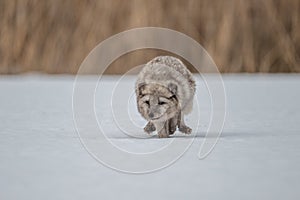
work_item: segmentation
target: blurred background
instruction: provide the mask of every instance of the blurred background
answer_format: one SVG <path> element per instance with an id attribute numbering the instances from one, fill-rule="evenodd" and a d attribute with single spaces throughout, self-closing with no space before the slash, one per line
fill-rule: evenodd
<path id="1" fill-rule="evenodd" d="M 55 74 L 65 73 L 70 74 L 76 74 L 81 63 L 91 50 L 102 41 L 114 34 L 133 28 L 148 26 L 155 26 L 169 28 L 182 32 L 196 40 L 206 49 L 216 63 L 222 73 L 246 72 L 250 73 L 261 72 L 267 73 L 300 72 L 300 0 L 171 0 L 109 0 L 0 0 L 0 74 L 15 74 L 29 72 L 37 72 Z M 106 71 L 107 74 L 122 74 L 134 66 L 144 63 L 157 55 L 169 53 L 154 50 L 139 50 L 118 58 Z"/>

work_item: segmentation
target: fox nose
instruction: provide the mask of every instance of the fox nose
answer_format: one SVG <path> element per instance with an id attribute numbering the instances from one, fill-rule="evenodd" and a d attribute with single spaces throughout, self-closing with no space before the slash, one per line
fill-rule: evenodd
<path id="1" fill-rule="evenodd" d="M 154 117 L 154 115 L 151 111 L 151 113 L 149 113 L 149 117 L 152 118 Z"/>

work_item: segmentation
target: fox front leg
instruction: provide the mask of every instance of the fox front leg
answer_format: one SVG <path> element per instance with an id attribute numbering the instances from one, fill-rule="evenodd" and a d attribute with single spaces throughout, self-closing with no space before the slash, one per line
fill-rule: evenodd
<path id="1" fill-rule="evenodd" d="M 168 138 L 169 136 L 169 120 L 166 120 L 168 121 L 158 124 L 158 128 L 157 126 L 156 128 L 158 132 L 158 137 L 161 138 Z"/>
<path id="2" fill-rule="evenodd" d="M 178 116 L 178 128 L 180 132 L 187 134 L 191 134 L 192 130 L 191 128 L 186 125 L 185 126 L 184 118 L 183 114 L 180 112 Z"/>
<path id="3" fill-rule="evenodd" d="M 174 118 L 169 119 L 169 135 L 175 134 L 173 133 L 176 131 L 178 124 L 178 116 L 177 115 L 173 117 Z"/>

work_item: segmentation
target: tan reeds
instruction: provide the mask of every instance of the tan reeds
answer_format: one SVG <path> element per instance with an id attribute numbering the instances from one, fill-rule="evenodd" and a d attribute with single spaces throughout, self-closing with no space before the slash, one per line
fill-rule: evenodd
<path id="1" fill-rule="evenodd" d="M 300 72 L 300 0 L 292 0 L 180 0 L 92 0 L 0 0 L 0 74 L 11 74 L 32 71 L 51 73 L 76 73 L 80 64 L 92 48 L 105 39 L 114 34 L 131 28 L 147 26 L 156 26 L 169 28 L 180 31 L 192 37 L 205 47 L 217 64 L 221 72 Z M 141 64 L 162 52 L 151 50 L 144 50 L 131 53 L 120 58 L 110 66 L 106 73 L 123 73 L 135 65 Z"/>

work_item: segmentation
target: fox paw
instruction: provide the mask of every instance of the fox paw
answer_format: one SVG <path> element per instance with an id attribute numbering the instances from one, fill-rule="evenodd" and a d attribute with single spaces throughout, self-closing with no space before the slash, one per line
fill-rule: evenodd
<path id="1" fill-rule="evenodd" d="M 191 134 L 192 130 L 192 129 L 185 125 L 183 125 L 179 127 L 179 131 L 186 134 Z"/>
<path id="2" fill-rule="evenodd" d="M 164 133 L 159 133 L 158 136 L 160 138 L 168 138 L 170 136 L 168 134 Z"/>
<path id="3" fill-rule="evenodd" d="M 146 126 L 144 127 L 144 131 L 148 133 L 149 134 L 155 131 L 156 129 L 153 123 L 149 122 L 148 122 Z"/>

